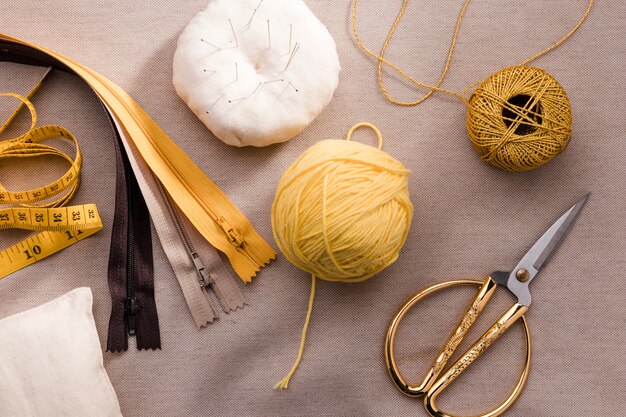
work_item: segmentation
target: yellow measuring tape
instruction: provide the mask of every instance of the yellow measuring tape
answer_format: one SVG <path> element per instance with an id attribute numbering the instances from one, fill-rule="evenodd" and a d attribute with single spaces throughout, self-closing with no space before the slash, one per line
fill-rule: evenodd
<path id="1" fill-rule="evenodd" d="M 0 211 L 0 229 L 14 227 L 32 230 L 47 230 L 20 242 L 0 252 L 0 279 L 18 270 L 38 261 L 75 243 L 101 230 L 103 226 L 96 206 L 91 204 L 53 209 L 13 209 L 5 209 Z M 21 214 L 24 214 L 24 220 L 16 220 Z M 10 215 L 4 222 L 3 215 Z"/>
<path id="2" fill-rule="evenodd" d="M 75 194 L 79 185 L 82 162 L 82 154 L 75 138 L 68 130 L 60 126 L 48 126 L 36 127 L 37 118 L 35 109 L 29 99 L 18 94 L 7 93 L 0 96 L 13 97 L 21 101 L 20 106 L 0 129 L 0 135 L 24 105 L 30 110 L 32 121 L 28 132 L 16 138 L 0 142 L 0 162 L 5 159 L 48 156 L 59 157 L 67 161 L 71 166 L 61 178 L 45 186 L 25 191 L 8 191 L 0 182 L 0 205 L 13 205 L 18 207 L 0 208 L 0 229 L 23 229 L 41 232 L 14 245 L 0 252 L 0 279 L 16 271 L 65 248 L 101 230 L 103 226 L 96 206 L 92 204 L 73 206 L 65 206 Z M 74 159 L 57 148 L 41 143 L 50 139 L 64 139 L 73 144 L 77 150 Z M 33 95 L 42 83 L 40 82 L 28 96 Z"/>

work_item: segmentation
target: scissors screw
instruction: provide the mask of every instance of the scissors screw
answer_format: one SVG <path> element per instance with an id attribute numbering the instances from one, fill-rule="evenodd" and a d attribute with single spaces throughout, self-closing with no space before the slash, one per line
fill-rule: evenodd
<path id="1" fill-rule="evenodd" d="M 525 269 L 522 268 L 516 271 L 516 279 L 521 282 L 527 282 L 530 276 L 529 272 Z"/>

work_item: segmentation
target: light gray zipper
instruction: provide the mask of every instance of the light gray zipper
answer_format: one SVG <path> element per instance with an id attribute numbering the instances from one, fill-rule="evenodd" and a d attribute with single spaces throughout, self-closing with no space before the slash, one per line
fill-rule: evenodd
<path id="1" fill-rule="evenodd" d="M 175 226 L 192 261 L 197 271 L 200 287 L 208 292 L 212 290 L 218 300 L 223 311 L 227 313 L 243 307 L 246 303 L 245 298 L 237 282 L 238 278 L 228 269 L 216 250 L 202 237 L 174 204 L 163 188 L 158 184 Z M 202 252 L 202 257 L 198 254 Z M 209 265 L 208 269 L 205 265 Z"/>
<path id="2" fill-rule="evenodd" d="M 160 193 L 171 217 L 174 225 L 177 230 L 182 242 L 194 265 L 198 275 L 198 279 L 201 289 L 208 289 L 210 286 L 210 277 L 206 270 L 204 264 L 197 253 L 194 249 L 192 244 L 184 227 L 181 222 L 180 218 L 172 204 L 170 198 L 166 193 L 161 183 L 157 180 L 156 182 Z"/>

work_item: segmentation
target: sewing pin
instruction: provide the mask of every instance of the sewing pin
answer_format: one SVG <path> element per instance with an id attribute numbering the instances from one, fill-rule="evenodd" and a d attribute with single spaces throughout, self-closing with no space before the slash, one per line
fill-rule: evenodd
<path id="1" fill-rule="evenodd" d="M 224 94 L 222 94 L 209 108 L 206 112 L 208 115 L 212 109 L 224 96 Z"/>
<path id="2" fill-rule="evenodd" d="M 232 103 L 240 101 L 251 97 L 261 88 L 267 84 L 272 83 L 279 82 L 283 82 L 286 80 L 282 79 L 274 79 L 276 80 L 271 80 L 263 82 L 259 82 L 257 86 L 248 96 L 242 97 L 235 99 L 229 100 L 229 103 Z"/>
<path id="3" fill-rule="evenodd" d="M 260 82 L 255 89 L 250 95 L 251 96 L 255 94 L 264 83 Z"/>
<path id="4" fill-rule="evenodd" d="M 238 41 L 234 27 L 230 18 L 228 20 L 231 28 L 236 45 L 236 47 L 239 47 Z"/>
<path id="5" fill-rule="evenodd" d="M 292 52 L 291 51 L 292 41 L 292 32 L 293 26 L 294 25 L 290 24 L 289 42 L 289 46 L 288 53 Z"/>
<path id="6" fill-rule="evenodd" d="M 248 97 L 252 96 L 254 93 L 267 84 L 272 83 L 286 81 L 283 79 L 276 79 L 274 80 L 266 81 L 259 84 L 257 87 Z"/>
<path id="7" fill-rule="evenodd" d="M 276 80 L 272 80 L 263 82 L 263 85 L 276 82 L 282 82 L 285 80 L 283 79 L 274 79 Z"/>
<path id="8" fill-rule="evenodd" d="M 249 29 L 253 19 L 254 18 L 257 11 L 259 7 L 260 7 L 264 0 L 260 0 L 259 4 L 257 6 L 254 10 L 246 26 L 246 29 Z"/>
<path id="9" fill-rule="evenodd" d="M 239 63 L 235 62 L 235 67 L 236 77 L 235 81 L 238 81 L 238 64 Z"/>
<path id="10" fill-rule="evenodd" d="M 293 87 L 296 92 L 299 92 L 298 88 L 294 87 L 296 86 L 292 84 L 290 80 L 288 83 L 288 84 Z"/>
<path id="11" fill-rule="evenodd" d="M 267 26 L 268 38 L 269 49 L 271 49 L 271 36 L 270 25 L 270 21 L 268 18 L 267 22 Z"/>
<path id="12" fill-rule="evenodd" d="M 223 49 L 219 47 L 206 40 L 202 38 L 200 40 L 205 43 L 206 43 L 214 48 L 216 48 L 217 50 L 221 50 Z"/>
<path id="13" fill-rule="evenodd" d="M 300 47 L 300 45 L 298 41 L 295 45 L 293 50 L 288 60 L 284 69 L 283 68 L 283 73 L 288 68 L 299 49 Z"/>

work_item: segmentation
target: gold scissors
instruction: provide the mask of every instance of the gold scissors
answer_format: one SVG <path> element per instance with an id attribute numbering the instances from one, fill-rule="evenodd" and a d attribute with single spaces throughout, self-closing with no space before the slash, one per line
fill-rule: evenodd
<path id="1" fill-rule="evenodd" d="M 480 417 L 495 417 L 507 410 L 517 398 L 524 386 L 529 372 L 531 343 L 528 325 L 524 315 L 531 304 L 529 285 L 550 256 L 559 245 L 570 228 L 589 195 L 587 194 L 561 216 L 541 237 L 522 258 L 511 272 L 496 271 L 491 274 L 483 281 L 469 280 L 453 280 L 433 285 L 418 292 L 401 307 L 393 318 L 386 334 L 384 351 L 387 368 L 394 383 L 406 395 L 419 397 L 424 396 L 424 408 L 432 417 L 453 417 L 437 408 L 436 398 L 450 384 L 515 322 L 520 319 L 524 329 L 525 347 L 524 365 L 517 383 L 510 395 L 502 404 Z M 403 317 L 417 302 L 434 293 L 454 286 L 476 285 L 481 288 L 455 330 L 451 334 L 420 385 L 412 385 L 407 382 L 398 369 L 394 354 L 394 345 L 397 328 Z M 440 377 L 442 371 L 469 329 L 489 301 L 498 285 L 505 286 L 519 300 L 508 310 Z"/>

